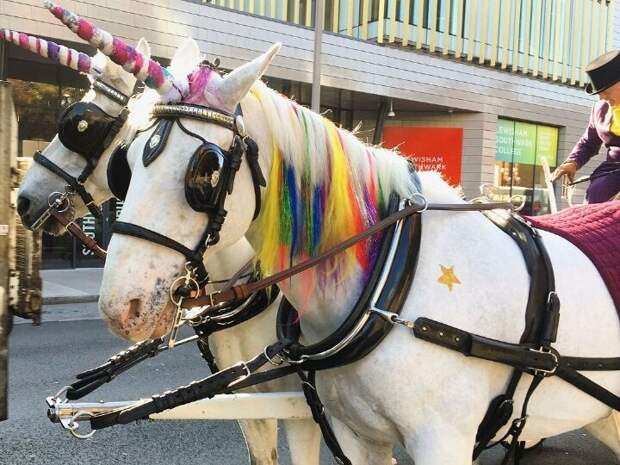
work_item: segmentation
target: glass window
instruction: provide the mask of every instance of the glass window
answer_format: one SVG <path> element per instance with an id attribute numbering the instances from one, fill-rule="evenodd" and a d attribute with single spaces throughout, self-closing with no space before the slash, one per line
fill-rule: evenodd
<path id="1" fill-rule="evenodd" d="M 520 195 L 525 196 L 526 203 L 523 213 L 533 215 L 549 213 L 548 199 L 542 165 L 545 158 L 552 170 L 557 164 L 558 134 L 558 128 L 530 123 L 499 118 L 497 125 L 495 176 L 494 183 L 495 189 L 494 193 L 498 198 L 507 199 L 514 195 Z"/>

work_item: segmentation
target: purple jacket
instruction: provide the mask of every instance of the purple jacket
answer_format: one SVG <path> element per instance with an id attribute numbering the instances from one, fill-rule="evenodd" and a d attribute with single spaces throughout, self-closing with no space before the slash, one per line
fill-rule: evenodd
<path id="1" fill-rule="evenodd" d="M 579 169 L 598 153 L 602 143 L 607 147 L 607 160 L 594 170 L 593 175 L 613 170 L 620 169 L 620 136 L 613 134 L 610 130 L 612 118 L 612 113 L 610 105 L 606 101 L 600 100 L 593 106 L 588 126 L 567 158 L 576 162 Z M 593 179 L 586 193 L 586 197 L 589 203 L 596 203 L 608 200 L 620 191 L 620 171 Z"/>

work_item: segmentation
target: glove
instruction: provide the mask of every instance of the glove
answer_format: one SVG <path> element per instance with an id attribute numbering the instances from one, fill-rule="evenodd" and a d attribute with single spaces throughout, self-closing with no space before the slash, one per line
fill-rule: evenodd
<path id="1" fill-rule="evenodd" d="M 565 175 L 569 178 L 570 181 L 573 181 L 577 170 L 577 163 L 571 160 L 567 160 L 558 167 L 556 169 L 551 176 L 551 181 L 553 182 Z"/>

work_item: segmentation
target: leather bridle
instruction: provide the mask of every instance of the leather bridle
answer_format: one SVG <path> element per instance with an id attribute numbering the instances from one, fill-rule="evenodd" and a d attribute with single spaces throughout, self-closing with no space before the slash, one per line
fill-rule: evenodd
<path id="1" fill-rule="evenodd" d="M 48 158 L 39 151 L 35 152 L 33 159 L 37 163 L 61 178 L 67 183 L 63 192 L 53 192 L 48 199 L 49 206 L 33 224 L 32 229 L 38 229 L 51 216 L 58 219 L 59 215 L 52 215 L 52 210 L 59 214 L 72 209 L 71 197 L 78 195 L 94 217 L 100 218 L 102 214 L 100 209 L 96 204 L 92 196 L 84 187 L 84 183 L 94 170 L 102 154 L 110 145 L 126 121 L 129 113 L 127 106 L 130 97 L 108 84 L 96 79 L 91 86 L 94 91 L 102 94 L 123 107 L 119 115 L 115 117 L 108 115 L 93 102 L 77 102 L 64 111 L 58 126 L 62 130 L 66 130 L 69 124 L 76 121 L 64 122 L 63 118 L 74 105 L 78 105 L 88 114 L 81 119 L 79 114 L 73 115 L 79 119 L 74 128 L 77 133 L 86 133 L 89 129 L 89 123 L 87 119 L 103 120 L 102 126 L 95 126 L 99 142 L 85 151 L 79 149 L 79 147 L 67 148 L 82 156 L 86 161 L 86 165 L 78 176 L 74 176 Z M 63 145 L 67 146 L 69 136 L 62 138 L 59 130 L 59 137 Z"/>
<path id="2" fill-rule="evenodd" d="M 180 118 L 188 118 L 221 126 L 233 132 L 233 141 L 228 151 L 218 148 L 224 156 L 225 165 L 217 183 L 222 187 L 215 190 L 215 197 L 198 209 L 192 204 L 193 209 L 207 213 L 207 224 L 196 246 L 192 249 L 165 235 L 133 223 L 117 221 L 113 224 L 112 232 L 143 239 L 173 250 L 183 255 L 186 259 L 184 285 L 177 292 L 188 294 L 191 290 L 196 291 L 208 283 L 208 274 L 204 266 L 203 257 L 207 249 L 219 241 L 219 234 L 227 214 L 224 204 L 228 195 L 232 193 L 235 176 L 245 155 L 252 173 L 256 202 L 254 217 L 258 215 L 260 208 L 260 187 L 266 184 L 258 162 L 258 146 L 247 136 L 240 111 L 235 115 L 204 106 L 181 104 L 179 105 L 156 105 L 152 111 L 152 116 L 158 119 L 172 120 L 187 134 L 200 141 L 202 145 L 217 146 L 199 135 L 189 130 L 180 122 Z"/>

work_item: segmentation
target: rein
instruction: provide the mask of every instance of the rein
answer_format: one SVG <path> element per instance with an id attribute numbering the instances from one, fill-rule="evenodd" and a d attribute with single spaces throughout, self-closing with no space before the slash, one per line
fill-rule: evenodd
<path id="1" fill-rule="evenodd" d="M 60 213 L 55 209 L 50 209 L 50 216 L 54 218 L 58 222 L 72 235 L 86 247 L 93 252 L 96 256 L 105 260 L 107 253 L 105 249 L 93 238 L 85 233 L 74 221 L 69 221 Z"/>
<path id="2" fill-rule="evenodd" d="M 373 235 L 386 229 L 404 218 L 429 210 L 462 212 L 483 211 L 498 209 L 513 210 L 513 204 L 504 202 L 488 203 L 462 204 L 428 203 L 420 193 L 414 196 L 423 199 L 423 204 L 411 204 L 400 210 L 390 215 L 358 234 L 340 243 L 316 257 L 303 261 L 287 269 L 257 281 L 235 286 L 226 291 L 218 291 L 201 296 L 191 290 L 188 294 L 188 288 L 181 288 L 177 290 L 182 299 L 181 308 L 187 308 L 207 306 L 209 307 L 221 305 L 233 301 L 245 299 L 254 293 L 272 286 L 315 266 L 361 241 L 366 239 Z M 191 296 L 186 299 L 183 294 Z"/>

